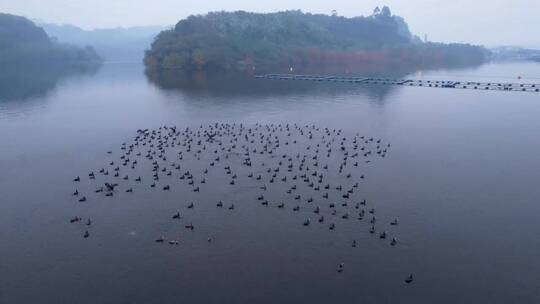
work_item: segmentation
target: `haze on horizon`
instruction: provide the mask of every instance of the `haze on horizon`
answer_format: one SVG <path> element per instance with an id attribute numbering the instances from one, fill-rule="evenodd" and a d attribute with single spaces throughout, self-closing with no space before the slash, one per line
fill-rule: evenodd
<path id="1" fill-rule="evenodd" d="M 190 0 L 181 1 L 171 0 L 156 0 L 151 2 L 144 0 L 94 0 L 90 1 L 74 0 L 0 0 L 0 12 L 15 14 L 51 23 L 70 24 L 87 29 L 157 25 L 167 26 L 176 24 L 179 20 L 191 15 L 223 10 L 229 11 L 240 10 L 259 12 L 270 12 L 286 10 L 299 9 L 305 12 L 330 14 L 335 9 L 339 15 L 349 17 L 364 15 L 370 15 L 376 6 L 389 6 L 394 14 L 404 17 L 413 33 L 423 38 L 426 33 L 430 41 L 474 43 L 489 46 L 511 45 L 540 48 L 540 38 L 537 34 L 537 30 L 540 26 L 540 0 L 494 0 L 488 1 L 448 0 L 388 0 L 384 1 L 372 0 L 357 1 L 343 0 L 328 1 L 324 0 L 298 0 L 294 2 L 283 0 L 261 3 L 245 0 L 238 0 L 205 2 Z"/>

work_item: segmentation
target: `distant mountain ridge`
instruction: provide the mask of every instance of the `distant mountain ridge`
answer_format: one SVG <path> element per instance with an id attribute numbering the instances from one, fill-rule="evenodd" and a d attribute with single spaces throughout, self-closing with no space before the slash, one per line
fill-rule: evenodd
<path id="1" fill-rule="evenodd" d="M 166 27 L 160 26 L 143 26 L 137 27 L 85 30 L 76 26 L 70 25 L 61 25 L 49 23 L 39 23 L 49 35 L 59 41 L 81 46 L 86 45 L 92 45 L 100 55 L 109 61 L 141 61 L 144 55 L 144 51 L 149 48 L 155 36 L 161 31 L 166 29 Z"/>
<path id="2" fill-rule="evenodd" d="M 50 38 L 42 28 L 37 26 L 27 18 L 10 14 L 0 13 L 0 63 L 16 65 L 23 64 L 94 64 L 98 63 L 102 60 L 97 54 L 92 47 L 87 46 L 81 47 L 59 43 Z"/>
<path id="3" fill-rule="evenodd" d="M 492 57 L 495 60 L 520 61 L 524 60 L 540 62 L 540 49 L 534 49 L 518 47 L 510 46 L 502 46 L 500 47 L 496 47 L 491 49 Z"/>
<path id="4" fill-rule="evenodd" d="M 464 44 L 425 43 L 411 33 L 407 24 L 403 18 L 392 14 L 388 6 L 381 9 L 376 8 L 372 15 L 349 18 L 334 15 L 312 14 L 299 11 L 289 11 L 263 14 L 240 11 L 234 12 L 214 12 L 203 15 L 191 16 L 178 22 L 173 29 L 160 32 L 145 56 L 145 64 L 148 69 L 211 70 L 249 70 L 268 71 L 303 70 L 316 66 L 328 66 L 342 70 L 360 68 L 370 65 L 409 65 L 413 67 L 438 67 L 448 65 L 462 65 L 481 64 L 486 58 L 487 50 L 482 47 Z"/>

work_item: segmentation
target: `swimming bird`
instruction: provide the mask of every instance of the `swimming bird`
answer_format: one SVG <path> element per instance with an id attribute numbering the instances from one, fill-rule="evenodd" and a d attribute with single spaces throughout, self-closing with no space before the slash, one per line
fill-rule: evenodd
<path id="1" fill-rule="evenodd" d="M 115 183 L 111 183 L 105 182 L 104 184 L 106 187 L 108 192 L 109 191 L 114 191 L 114 188 L 119 185 Z"/>
<path id="2" fill-rule="evenodd" d="M 217 123 L 181 129 L 171 126 L 161 126 L 154 129 L 139 129 L 132 141 L 121 144 L 119 154 L 115 152 L 104 162 L 106 166 L 89 171 L 91 176 L 99 170 L 100 175 L 107 175 L 109 169 L 118 179 L 130 180 L 126 170 L 133 170 L 132 177 L 137 183 L 124 187 L 126 192 L 133 192 L 142 182 L 142 174 L 150 173 L 149 185 L 154 189 L 160 181 L 175 175 L 174 180 L 181 183 L 177 191 L 186 191 L 184 182 L 192 186 L 193 191 L 206 197 L 223 197 L 224 185 L 230 184 L 247 193 L 252 192 L 262 206 L 270 205 L 266 197 L 278 200 L 276 206 L 282 210 L 290 203 L 295 216 L 302 214 L 301 209 L 321 196 L 330 205 L 322 204 L 311 209 L 317 216 L 317 221 L 322 224 L 328 216 L 338 216 L 345 220 L 351 216 L 350 211 L 355 209 L 360 221 L 368 211 L 375 216 L 374 208 L 364 209 L 366 201 L 351 201 L 359 189 L 359 181 L 365 178 L 360 172 L 363 162 L 387 153 L 387 145 L 378 139 L 362 138 L 359 134 L 348 136 L 345 131 L 306 124 L 265 124 L 255 123 L 252 127 L 239 123 Z M 96 192 L 106 192 L 106 196 L 112 196 L 118 185 L 100 187 Z M 343 200 L 334 203 L 329 200 L 329 194 Z M 335 229 L 335 223 L 327 222 L 330 231 Z M 176 186 L 169 181 L 170 185 L 159 185 L 164 189 Z M 375 234 L 375 221 L 373 216 L 371 228 Z M 223 209 L 224 203 L 220 200 L 215 204 Z M 172 215 L 173 219 L 180 219 L 180 212 Z M 229 203 L 227 208 L 232 210 L 237 207 Z M 163 193 L 152 192 L 158 199 Z M 314 191 L 322 191 L 319 196 L 313 196 Z M 353 247 L 358 245 L 357 240 L 352 240 Z M 397 226 L 397 219 L 389 223 Z M 185 228 L 192 229 L 191 223 Z M 355 230 L 346 229 L 343 233 Z M 347 225 L 362 224 L 355 222 Z M 379 236 L 387 234 L 383 231 Z M 221 168 L 225 170 L 212 170 Z"/>
<path id="3" fill-rule="evenodd" d="M 82 220 L 80 217 L 77 216 L 75 217 L 71 219 L 70 218 L 70 223 L 74 223 L 79 222 Z"/>
<path id="4" fill-rule="evenodd" d="M 344 267 L 344 263 L 340 263 L 338 266 L 337 272 L 341 273 L 342 271 L 343 273 Z"/>
<path id="5" fill-rule="evenodd" d="M 414 278 L 413 280 L 413 275 L 411 272 L 404 281 L 408 284 L 413 282 Z"/>

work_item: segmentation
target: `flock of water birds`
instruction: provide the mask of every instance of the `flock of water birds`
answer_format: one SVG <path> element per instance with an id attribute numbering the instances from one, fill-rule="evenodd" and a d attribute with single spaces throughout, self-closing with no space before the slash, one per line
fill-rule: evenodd
<path id="1" fill-rule="evenodd" d="M 211 202 L 203 200 L 185 202 L 184 211 L 179 210 L 169 215 L 172 220 L 182 220 L 184 212 L 195 209 L 198 204 L 213 204 L 217 208 L 233 210 L 245 204 L 258 204 L 262 210 L 272 207 L 291 211 L 299 216 L 299 226 L 326 225 L 329 230 L 337 230 L 341 221 L 356 221 L 371 234 L 392 246 L 398 246 L 398 238 L 390 232 L 399 225 L 398 218 L 380 219 L 374 206 L 361 197 L 359 189 L 365 177 L 362 169 L 376 158 L 385 158 L 391 145 L 378 139 L 357 134 L 347 135 L 341 130 L 325 128 L 314 125 L 280 124 L 260 124 L 248 125 L 233 123 L 215 123 L 180 129 L 175 126 L 164 126 L 154 129 L 138 129 L 132 141 L 122 143 L 119 152 L 107 151 L 107 159 L 102 167 L 73 179 L 76 188 L 72 194 L 81 203 L 100 198 L 141 191 L 171 191 L 177 187 L 182 192 L 233 191 L 234 187 L 249 187 L 254 194 L 251 201 L 225 202 L 221 200 Z M 86 225 L 83 238 L 91 237 L 92 219 L 76 216 L 70 219 L 70 223 Z M 76 186 L 84 181 L 95 183 L 93 193 L 81 193 Z M 159 235 L 152 241 L 179 246 L 179 240 Z M 185 222 L 183 226 L 190 231 L 205 223 Z M 412 273 L 405 278 L 406 283 L 414 282 Z M 344 272 L 344 262 L 337 266 L 337 272 Z M 350 246 L 357 247 L 357 241 L 353 239 Z M 214 239 L 210 235 L 208 243 Z"/>

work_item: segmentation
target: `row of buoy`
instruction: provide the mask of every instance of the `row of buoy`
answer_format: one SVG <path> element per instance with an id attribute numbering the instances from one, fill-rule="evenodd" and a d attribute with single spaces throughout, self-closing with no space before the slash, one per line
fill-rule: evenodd
<path id="1" fill-rule="evenodd" d="M 468 82 L 441 80 L 402 80 L 383 78 L 346 77 L 340 76 L 316 76 L 300 75 L 278 74 L 269 74 L 267 75 L 257 75 L 254 77 L 260 79 L 283 80 L 302 80 L 322 82 L 323 81 L 368 84 L 395 85 L 402 85 L 423 87 L 423 86 L 439 88 L 449 88 L 495 90 L 529 92 L 540 92 L 540 84 L 506 83 L 496 83 L 486 82 L 488 83 L 466 81 Z"/>

